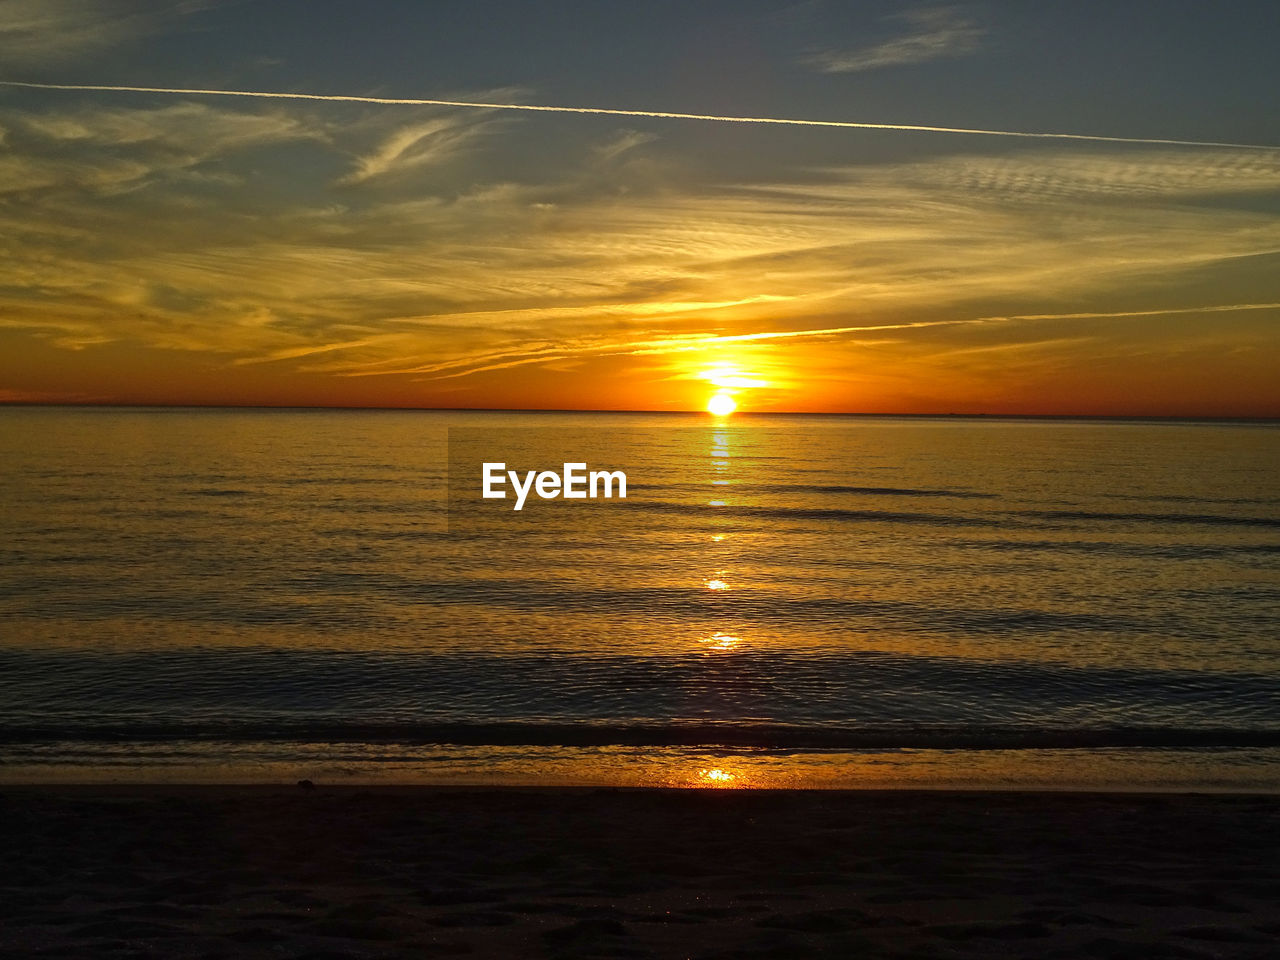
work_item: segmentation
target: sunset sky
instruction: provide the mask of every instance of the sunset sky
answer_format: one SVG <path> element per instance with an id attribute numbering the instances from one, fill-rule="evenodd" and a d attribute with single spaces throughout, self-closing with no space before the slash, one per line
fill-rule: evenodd
<path id="1" fill-rule="evenodd" d="M 877 2 L 344 2 L 276 0 L 163 3 L 0 0 L 0 401 L 687 410 L 726 390 L 744 411 L 1280 416 L 1280 3 L 1267 2 L 994 2 L 942 5 Z M 965 133 L 359 101 L 418 99 L 980 130 Z M 12 83 L 305 94 L 317 99 L 30 87 Z"/>

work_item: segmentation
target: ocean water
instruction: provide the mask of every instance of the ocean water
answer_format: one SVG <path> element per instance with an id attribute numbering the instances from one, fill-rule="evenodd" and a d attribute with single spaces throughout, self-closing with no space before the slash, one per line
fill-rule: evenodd
<path id="1" fill-rule="evenodd" d="M 1273 790 L 1280 786 L 1280 424 L 920 418 L 248 410 L 0 408 L 0 780 L 313 780 L 767 786 L 1015 786 Z M 576 462 L 627 473 L 626 499 L 482 499 L 481 463 L 500 461 L 521 472 Z"/>

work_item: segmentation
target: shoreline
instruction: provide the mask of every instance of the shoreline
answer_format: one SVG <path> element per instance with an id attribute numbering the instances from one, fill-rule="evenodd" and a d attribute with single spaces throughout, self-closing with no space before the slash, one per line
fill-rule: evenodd
<path id="1" fill-rule="evenodd" d="M 564 787 L 205 785 L 114 784 L 0 786 L 0 854 L 12 868 L 0 885 L 0 952 L 13 957 L 546 957 L 759 958 L 768 957 L 1273 957 L 1280 934 L 1280 799 L 1257 795 L 978 790 L 767 790 Z"/>
<path id="2" fill-rule="evenodd" d="M 449 802 L 462 797 L 481 802 L 521 796 L 539 804 L 554 804 L 561 799 L 630 802 L 648 802 L 643 798 L 666 798 L 677 805 L 685 798 L 725 797 L 725 804 L 874 804 L 932 805 L 991 803 L 1030 810 L 1039 804 L 1111 805 L 1133 803 L 1162 807 L 1200 802 L 1275 807 L 1278 844 L 1280 840 L 1280 792 L 1240 791 L 1225 789 L 1182 789 L 1176 790 L 1014 787 L 797 787 L 751 788 L 700 786 L 622 786 L 521 784 L 329 783 L 304 780 L 293 782 L 48 782 L 0 783 L 0 803 L 60 796 L 72 800 L 116 799 L 141 802 L 162 801 L 171 797 L 197 800 L 244 802 L 299 797 L 321 797 L 345 803 L 360 799 L 425 802 L 437 797 Z"/>
<path id="3" fill-rule="evenodd" d="M 215 793 L 274 796 L 321 793 L 338 797 L 354 795 L 387 795 L 529 794 L 546 796 L 695 796 L 865 798 L 1017 798 L 1021 801 L 1039 798 L 1074 798 L 1081 801 L 1206 799 L 1275 802 L 1280 809 L 1280 791 L 1203 787 L 1152 789 L 1141 786 L 1126 788 L 1015 786 L 942 786 L 791 787 L 769 787 L 560 784 L 507 783 L 319 782 L 305 778 L 295 781 L 45 781 L 0 782 L 0 800 L 10 794 L 116 794 L 144 798 L 175 794 Z"/>

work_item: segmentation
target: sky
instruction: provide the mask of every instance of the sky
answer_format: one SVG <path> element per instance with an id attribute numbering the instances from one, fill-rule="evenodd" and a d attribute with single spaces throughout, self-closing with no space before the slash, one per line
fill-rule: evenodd
<path id="1" fill-rule="evenodd" d="M 984 3 L 796 2 L 452 2 L 0 0 L 0 402 L 696 410 L 725 393 L 744 411 L 1280 417 L 1280 399 L 1280 3 L 988 1 Z"/>

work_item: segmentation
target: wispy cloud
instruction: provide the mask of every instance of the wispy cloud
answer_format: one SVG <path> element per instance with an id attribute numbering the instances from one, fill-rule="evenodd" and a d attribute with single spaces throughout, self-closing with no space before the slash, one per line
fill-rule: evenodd
<path id="1" fill-rule="evenodd" d="M 1004 299 L 1028 303 L 1146 289 L 1153 300 L 1172 273 L 1280 250 L 1280 229 L 1273 219 L 1228 209 L 1167 204 L 1168 191 L 1146 205 L 1108 206 L 1108 183 L 1133 179 L 1122 157 L 1111 175 L 1098 157 L 1086 182 L 1103 184 L 1092 203 L 1081 206 L 1081 193 L 1044 186 L 975 193 L 968 185 L 980 163 L 969 156 L 913 166 L 828 169 L 822 183 L 745 185 L 727 190 L 594 197 L 577 195 L 571 184 L 488 187 L 448 199 L 389 199 L 368 206 L 249 210 L 222 200 L 222 190 L 197 207 L 179 184 L 138 196 L 132 221 L 77 186 L 39 200 L 42 219 L 0 214 L 0 231 L 10 236 L 8 286 L 0 305 L 9 321 L 81 343 L 124 336 L 153 345 L 225 353 L 241 362 L 303 360 L 315 371 L 333 374 L 450 375 L 571 357 L 685 351 L 706 345 L 945 331 L 983 302 Z M 1183 197 L 1191 199 L 1209 184 L 1233 185 L 1234 178 L 1185 176 Z M 1251 170 L 1244 180 L 1255 188 L 1280 189 L 1280 170 Z M 1204 155 L 1206 169 L 1235 168 L 1238 154 Z M 1049 155 L 1043 165 L 1074 183 L 1071 163 Z M 906 322 L 896 318 L 924 311 L 950 313 L 953 319 Z M 112 257 L 101 259 L 100 223 L 113 229 Z M 1056 210 L 1075 219 L 1069 236 L 1058 231 Z M 1064 317 L 1062 310 L 1022 311 L 1016 317 Z M 1011 314 L 977 314 L 985 325 Z M 1150 177 L 1163 177 L 1158 159 Z"/>
<path id="2" fill-rule="evenodd" d="M 179 18 L 198 11 L 208 4 L 201 2 L 142 3 L 135 0 L 0 0 L 0 62 L 10 66 L 43 66 L 82 57 L 152 33 Z"/>
<path id="3" fill-rule="evenodd" d="M 607 142 L 595 148 L 595 156 L 602 162 L 607 162 L 615 159 L 628 152 L 658 139 L 656 134 L 631 130 L 623 130 Z"/>
<path id="4" fill-rule="evenodd" d="M 823 51 L 808 55 L 802 62 L 824 73 L 852 73 L 889 67 L 917 64 L 940 59 L 967 55 L 976 51 L 986 31 L 953 7 L 934 7 L 905 12 L 886 18 L 892 23 L 905 25 L 907 32 L 875 44 L 850 51 Z"/>
<path id="5" fill-rule="evenodd" d="M 188 351 L 191 365 L 222 376 L 325 383 L 327 391 L 404 389 L 476 403 L 516 381 L 505 370 L 552 379 L 555 369 L 625 371 L 656 384 L 726 356 L 761 379 L 784 381 L 788 364 L 808 381 L 929 362 L 945 372 L 948 355 L 974 367 L 1005 355 L 1064 365 L 1073 343 L 1106 339 L 1124 327 L 1261 330 L 1280 308 L 1267 258 L 1280 250 L 1280 224 L 1269 210 L 1280 190 L 1280 153 L 1231 149 L 1046 149 L 760 172 L 731 183 L 684 166 L 665 140 L 614 128 L 541 158 L 526 149 L 510 164 L 511 137 L 530 128 L 434 105 L 388 111 L 185 100 L 148 106 L 0 111 L 8 142 L 0 160 L 0 338 L 80 360 L 102 349 Z"/>
<path id="6" fill-rule="evenodd" d="M 903 165 L 899 181 L 916 180 L 975 195 L 1039 202 L 1148 200 L 1272 192 L 1280 185 L 1280 152 L 1218 150 L 1194 155 L 1175 151 L 1146 151 L 1124 155 L 1098 153 L 1021 155 L 999 157 L 963 156 L 941 163 Z"/>
<path id="7" fill-rule="evenodd" d="M 112 194 L 134 189 L 163 176 L 226 177 L 211 169 L 197 175 L 196 170 L 215 158 L 223 158 L 237 151 L 290 141 L 328 139 L 324 126 L 297 115 L 278 110 L 251 112 L 220 109 L 207 104 L 186 102 L 155 108 L 80 109 L 34 115 L 8 110 L 2 115 L 9 133 L 8 149 L 0 159 L 0 195 L 54 189 Z"/>
<path id="8" fill-rule="evenodd" d="M 433 118 L 421 123 L 410 124 L 392 133 L 371 152 L 357 158 L 355 169 L 338 182 L 353 185 L 375 179 L 404 174 L 451 159 L 475 138 L 480 128 L 463 122 L 455 116 Z"/>

